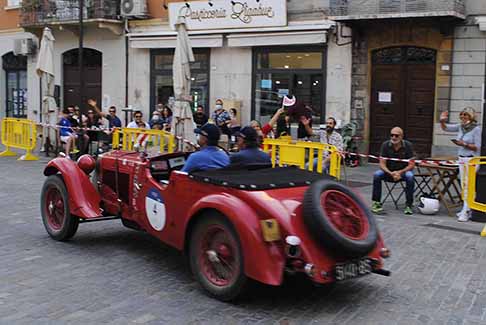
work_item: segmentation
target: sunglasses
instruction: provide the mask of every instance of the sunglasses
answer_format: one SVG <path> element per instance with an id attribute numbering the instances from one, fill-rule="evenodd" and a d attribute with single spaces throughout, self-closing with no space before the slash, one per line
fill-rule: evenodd
<path id="1" fill-rule="evenodd" d="M 401 136 L 398 134 L 390 134 L 390 135 L 392 138 L 397 137 L 397 138 Z"/>
<path id="2" fill-rule="evenodd" d="M 140 115 L 136 115 L 135 118 L 142 118 L 142 116 Z"/>

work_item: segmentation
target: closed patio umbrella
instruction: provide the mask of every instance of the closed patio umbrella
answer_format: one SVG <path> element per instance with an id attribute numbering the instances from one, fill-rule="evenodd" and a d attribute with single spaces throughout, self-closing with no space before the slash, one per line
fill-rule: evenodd
<path id="1" fill-rule="evenodd" d="M 185 17 L 180 16 L 176 24 L 177 36 L 177 40 L 173 63 L 173 83 L 175 102 L 173 109 L 173 116 L 171 128 L 172 132 L 176 137 L 180 137 L 193 143 L 195 142 L 195 136 L 194 132 L 195 124 L 193 120 L 193 116 L 190 103 L 192 100 L 190 93 L 191 83 L 190 62 L 194 62 L 194 56 L 186 28 L 185 21 Z M 179 145 L 179 150 L 183 150 L 183 145 L 182 141 L 178 141 Z"/>
<path id="2" fill-rule="evenodd" d="M 44 29 L 36 67 L 36 71 L 42 81 L 42 106 L 40 109 L 40 119 L 45 123 L 51 124 L 53 121 L 50 120 L 50 112 L 55 110 L 57 105 L 54 98 L 54 80 L 55 76 L 54 71 L 54 42 L 55 40 L 50 29 L 47 27 Z M 43 142 L 47 137 L 46 132 L 47 128 L 43 128 Z"/>

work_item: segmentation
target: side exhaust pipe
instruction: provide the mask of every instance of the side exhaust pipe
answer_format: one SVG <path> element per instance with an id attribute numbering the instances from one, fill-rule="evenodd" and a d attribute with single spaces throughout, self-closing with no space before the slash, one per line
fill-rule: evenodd
<path id="1" fill-rule="evenodd" d="M 372 270 L 372 274 L 373 273 L 385 276 L 391 276 L 391 271 L 383 269 L 378 269 L 376 270 Z"/>

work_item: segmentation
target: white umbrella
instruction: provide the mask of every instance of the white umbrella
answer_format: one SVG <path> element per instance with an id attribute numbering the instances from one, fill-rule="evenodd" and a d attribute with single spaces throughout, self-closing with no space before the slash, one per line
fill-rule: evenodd
<path id="1" fill-rule="evenodd" d="M 190 104 L 191 98 L 190 94 L 191 84 L 190 62 L 194 62 L 194 57 L 192 49 L 186 29 L 185 21 L 185 17 L 179 17 L 176 24 L 177 36 L 177 40 L 173 63 L 173 82 L 175 101 L 173 109 L 173 116 L 171 130 L 174 135 L 194 143 L 195 141 L 195 136 L 194 132 L 195 124 L 193 120 L 193 116 Z M 182 149 L 182 144 L 179 140 L 179 149 Z"/>
<path id="2" fill-rule="evenodd" d="M 57 107 L 54 97 L 54 42 L 55 40 L 50 29 L 46 27 L 43 32 L 40 49 L 36 66 L 36 71 L 43 82 L 43 90 L 41 96 L 43 96 L 41 112 L 41 117 L 44 116 L 44 123 L 51 124 L 49 113 Z M 47 138 L 43 130 L 43 141 Z"/>

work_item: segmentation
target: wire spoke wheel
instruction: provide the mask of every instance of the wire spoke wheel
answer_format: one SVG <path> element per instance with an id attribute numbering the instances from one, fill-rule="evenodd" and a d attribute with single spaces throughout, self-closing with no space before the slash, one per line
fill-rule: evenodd
<path id="1" fill-rule="evenodd" d="M 212 225 L 207 228 L 200 241 L 199 256 L 199 263 L 203 274 L 211 283 L 217 286 L 226 286 L 232 283 L 237 276 L 241 261 L 237 252 L 237 245 L 234 239 L 224 228 L 219 225 Z"/>
<path id="2" fill-rule="evenodd" d="M 67 189 L 61 176 L 59 175 L 51 175 L 46 180 L 43 187 L 41 195 L 41 211 L 43 223 L 48 234 L 54 239 L 62 241 L 71 238 L 77 231 L 79 223 L 79 219 L 75 216 L 71 215 L 69 207 L 69 198 Z"/>
<path id="3" fill-rule="evenodd" d="M 321 205 L 333 226 L 349 238 L 355 240 L 363 240 L 368 234 L 369 229 L 368 222 L 365 212 L 361 207 L 357 205 L 355 201 L 345 193 L 337 190 L 326 190 L 321 195 Z"/>
<path id="4" fill-rule="evenodd" d="M 191 267 L 193 273 L 203 288 L 212 296 L 223 301 L 230 301 L 235 299 L 246 289 L 248 281 L 243 268 L 244 262 L 244 258 L 241 247 L 240 239 L 231 222 L 227 220 L 225 216 L 215 212 L 206 215 L 199 220 L 195 225 L 191 233 L 189 247 L 189 260 Z"/>
<path id="5" fill-rule="evenodd" d="M 55 230 L 60 230 L 64 222 L 65 218 L 65 208 L 63 199 L 61 194 L 58 188 L 54 186 L 49 186 L 47 190 L 46 198 L 45 203 L 45 207 L 47 216 L 47 220 L 50 227 Z"/>
<path id="6" fill-rule="evenodd" d="M 311 184 L 304 194 L 303 207 L 303 216 L 304 222 L 310 232 L 321 245 L 329 249 L 329 252 L 337 256 L 345 256 L 349 258 L 355 258 L 364 256 L 370 252 L 375 246 L 379 236 L 378 229 L 374 216 L 360 197 L 350 189 L 342 184 L 328 179 L 322 179 Z"/>

